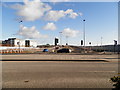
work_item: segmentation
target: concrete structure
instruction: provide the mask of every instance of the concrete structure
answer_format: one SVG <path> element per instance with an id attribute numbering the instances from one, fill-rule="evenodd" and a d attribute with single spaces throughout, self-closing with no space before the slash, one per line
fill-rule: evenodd
<path id="1" fill-rule="evenodd" d="M 101 46 L 88 46 L 91 47 L 92 50 L 99 51 L 103 51 L 114 52 L 118 52 L 119 54 L 120 50 L 120 45 L 105 45 Z"/>
<path id="2" fill-rule="evenodd" d="M 2 46 L 16 47 L 36 47 L 37 45 L 37 43 L 33 41 L 29 40 L 23 40 L 15 38 L 8 38 L 8 40 L 6 40 L 2 41 Z"/>

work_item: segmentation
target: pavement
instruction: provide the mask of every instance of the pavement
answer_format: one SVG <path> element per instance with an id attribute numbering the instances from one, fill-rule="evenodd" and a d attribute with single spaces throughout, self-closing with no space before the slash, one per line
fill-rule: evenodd
<path id="1" fill-rule="evenodd" d="M 111 81 L 110 83 L 110 78 L 118 74 L 118 68 L 117 55 L 36 55 L 38 54 L 33 55 L 29 54 L 30 55 L 3 55 L 2 58 L 3 58 L 2 64 L 2 81 L 2 87 L 5 88 L 111 88 L 113 87 Z M 89 62 L 88 61 L 82 62 L 79 61 L 84 60 L 88 60 L 86 59 L 91 60 L 102 60 L 104 59 L 108 62 L 103 61 L 99 62 L 98 61 L 94 62 L 93 61 Z M 60 60 L 64 59 L 67 61 L 60 61 Z M 59 61 L 57 61 L 54 59 L 60 59 Z M 74 60 L 80 60 L 76 62 Z M 47 61 L 42 61 L 42 59 L 45 60 Z M 56 61 L 52 61 L 53 59 Z M 21 60 L 21 61 L 18 60 L 22 59 Z M 32 61 L 35 60 L 37 61 Z"/>

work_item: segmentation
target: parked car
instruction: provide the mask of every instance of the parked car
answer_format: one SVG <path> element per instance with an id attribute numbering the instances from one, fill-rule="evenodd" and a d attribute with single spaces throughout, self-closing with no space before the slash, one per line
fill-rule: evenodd
<path id="1" fill-rule="evenodd" d="M 48 52 L 49 50 L 48 49 L 44 49 L 43 52 Z"/>
<path id="2" fill-rule="evenodd" d="M 58 50 L 57 53 L 70 53 L 71 50 L 67 48 L 65 48 Z"/>

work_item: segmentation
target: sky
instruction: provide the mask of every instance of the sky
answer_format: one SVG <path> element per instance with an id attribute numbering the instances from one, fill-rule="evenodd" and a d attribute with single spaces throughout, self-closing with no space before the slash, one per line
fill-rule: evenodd
<path id="1" fill-rule="evenodd" d="M 8 38 L 9 37 L 15 37 L 23 39 L 30 39 L 35 41 L 39 44 L 43 45 L 44 44 L 54 44 L 54 38 L 57 37 L 62 41 L 61 43 L 65 45 L 67 41 L 69 45 L 80 45 L 80 41 L 83 40 L 84 28 L 84 23 L 85 25 L 85 35 L 86 39 L 85 42 L 88 46 L 90 41 L 93 45 L 101 45 L 101 39 L 102 41 L 102 45 L 114 44 L 114 40 L 118 40 L 118 3 L 116 2 L 42 2 L 38 0 L 36 0 L 30 1 L 26 0 L 23 2 L 7 2 L 2 3 L 2 38 L 0 35 L 0 39 L 4 40 Z M 85 22 L 82 21 L 85 19 Z"/>

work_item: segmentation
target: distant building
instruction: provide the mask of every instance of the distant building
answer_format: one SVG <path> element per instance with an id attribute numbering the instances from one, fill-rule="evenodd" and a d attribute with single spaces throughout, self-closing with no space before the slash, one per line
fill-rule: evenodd
<path id="1" fill-rule="evenodd" d="M 37 45 L 37 43 L 33 41 L 29 40 L 23 40 L 15 38 L 8 38 L 8 40 L 6 40 L 2 41 L 2 46 L 16 47 L 20 47 L 18 46 L 23 47 L 36 47 Z"/>

